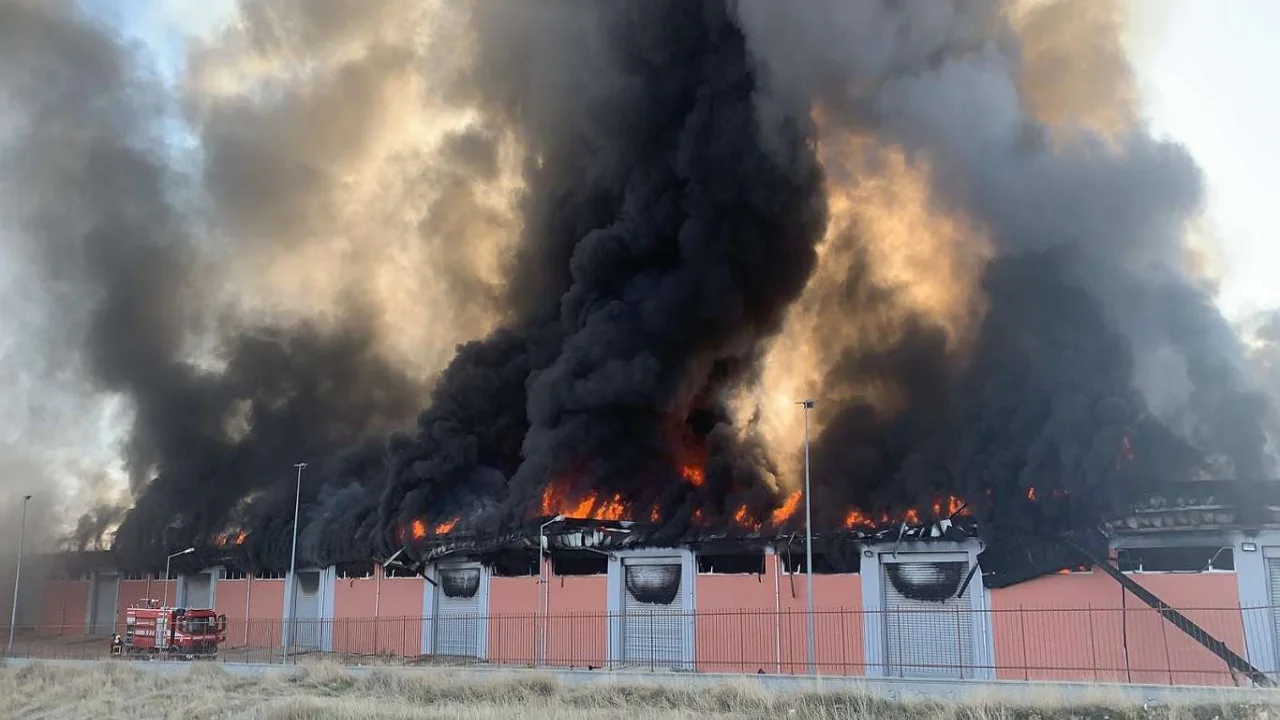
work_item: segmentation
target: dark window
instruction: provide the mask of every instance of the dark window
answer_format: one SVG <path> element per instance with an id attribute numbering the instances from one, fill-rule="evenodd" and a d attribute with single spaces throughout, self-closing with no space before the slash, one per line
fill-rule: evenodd
<path id="1" fill-rule="evenodd" d="M 364 579 L 373 577 L 373 562 L 366 562 L 364 563 L 346 563 L 338 564 L 335 569 L 337 578 L 344 579 Z"/>
<path id="2" fill-rule="evenodd" d="M 422 576 L 413 569 L 401 566 L 386 566 L 384 569 L 384 576 L 388 578 L 419 578 Z"/>
<path id="3" fill-rule="evenodd" d="M 279 580 L 284 579 L 286 572 L 273 570 L 261 570 L 254 573 L 254 578 L 261 580 Z"/>
<path id="4" fill-rule="evenodd" d="M 814 574 L 848 574 L 857 573 L 859 569 L 855 554 L 855 563 L 850 567 L 843 568 L 835 564 L 824 554 L 815 552 L 813 556 L 814 568 Z M 806 554 L 801 548 L 798 552 L 793 551 L 788 554 L 784 550 L 780 555 L 783 563 L 784 573 L 804 573 L 806 568 Z"/>
<path id="5" fill-rule="evenodd" d="M 246 578 L 246 573 L 244 570 L 237 568 L 223 566 L 220 571 L 219 578 L 221 580 L 242 580 Z"/>
<path id="6" fill-rule="evenodd" d="M 1234 571 L 1234 560 L 1232 548 L 1228 546 L 1181 546 L 1176 547 L 1124 548 L 1117 550 L 1117 563 L 1120 570 L 1127 572 L 1201 572 L 1211 570 Z"/>
<path id="7" fill-rule="evenodd" d="M 608 557 L 604 554 L 563 552 L 564 553 L 553 553 L 551 562 L 553 574 L 559 576 L 582 576 L 605 575 L 608 571 Z"/>
<path id="8" fill-rule="evenodd" d="M 748 574 L 763 575 L 765 570 L 765 559 L 763 551 L 758 552 L 698 555 L 697 560 L 697 569 L 700 574 Z"/>
<path id="9" fill-rule="evenodd" d="M 491 574 L 496 577 L 524 577 L 537 576 L 539 572 L 536 550 L 527 552 L 519 552 L 505 553 L 488 559 L 491 563 Z"/>

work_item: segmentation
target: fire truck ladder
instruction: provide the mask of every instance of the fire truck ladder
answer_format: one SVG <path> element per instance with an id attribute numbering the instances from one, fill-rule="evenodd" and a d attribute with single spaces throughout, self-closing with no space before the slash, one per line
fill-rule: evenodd
<path id="1" fill-rule="evenodd" d="M 1255 685 L 1274 688 L 1275 684 L 1267 675 L 1230 649 L 1225 643 L 1213 636 L 1112 565 L 1105 559 L 1101 559 L 1080 544 L 1069 538 L 1062 539 L 1095 566 L 1117 581 L 1122 587 L 1158 613 L 1172 625 L 1222 660 L 1233 673 L 1238 672 L 1248 677 Z"/>

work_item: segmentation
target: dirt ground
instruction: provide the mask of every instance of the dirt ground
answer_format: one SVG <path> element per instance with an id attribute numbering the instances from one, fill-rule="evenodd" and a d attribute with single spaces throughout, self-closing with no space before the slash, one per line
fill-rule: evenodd
<path id="1" fill-rule="evenodd" d="M 130 663 L 106 662 L 91 668 L 38 664 L 0 669 L 0 717 L 29 720 L 135 718 L 198 720 L 221 718 L 264 720 L 396 720 L 412 718 L 472 720 L 594 720 L 598 718 L 720 720 L 745 718 L 803 720 L 1054 720 L 1083 719 L 1224 720 L 1277 718 L 1280 705 L 1139 706 L 1099 702 L 1091 705 L 1065 706 L 1046 698 L 1043 702 L 1017 706 L 983 703 L 958 704 L 888 702 L 850 693 L 773 693 L 747 682 L 695 688 L 625 684 L 568 685 L 532 672 L 515 672 L 484 680 L 445 669 L 414 671 L 375 670 L 358 675 L 330 665 L 307 666 L 302 672 L 276 672 L 254 677 L 229 673 L 215 663 L 197 663 L 180 675 L 156 673 Z"/>

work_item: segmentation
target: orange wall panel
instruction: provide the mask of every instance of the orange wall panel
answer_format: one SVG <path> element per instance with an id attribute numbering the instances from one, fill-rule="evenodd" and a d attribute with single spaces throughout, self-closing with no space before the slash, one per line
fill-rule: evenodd
<path id="1" fill-rule="evenodd" d="M 763 672 L 804 673 L 808 671 L 806 580 L 804 574 L 784 574 L 776 557 L 767 556 L 764 575 L 728 575 L 698 574 L 696 589 L 697 610 L 695 648 L 697 670 L 707 672 Z M 864 673 L 863 620 L 861 609 L 861 577 L 855 574 L 835 575 L 814 575 L 816 660 L 820 673 L 856 675 Z"/>
<path id="2" fill-rule="evenodd" d="M 426 583 L 422 578 L 389 578 L 381 575 L 382 567 L 375 567 L 373 578 L 335 580 L 334 625 L 333 642 L 335 651 L 362 654 L 387 654 L 405 657 L 420 656 L 422 647 L 424 598 Z"/>
<path id="3" fill-rule="evenodd" d="M 762 575 L 740 574 L 723 575 L 699 574 L 696 578 L 695 656 L 697 670 L 707 672 L 775 672 L 777 659 L 777 632 L 781 618 L 775 614 L 775 590 L 772 558 L 766 558 L 766 572 Z"/>
<path id="4" fill-rule="evenodd" d="M 64 580 L 47 580 L 43 587 L 39 620 L 41 634 L 60 636 L 69 635 L 83 635 L 86 631 L 85 622 L 91 587 L 90 581 Z"/>
<path id="5" fill-rule="evenodd" d="M 549 611 L 546 628 L 547 642 L 546 658 L 549 664 L 562 667 L 603 667 L 607 653 L 609 623 L 607 593 L 607 577 L 603 575 L 587 576 L 551 576 L 548 588 Z M 531 616 L 537 613 L 537 578 L 512 579 L 533 587 L 532 594 L 527 589 L 518 591 L 522 602 L 531 602 L 524 615 Z M 526 623 L 518 628 L 509 628 L 502 632 L 529 637 L 535 632 L 533 623 Z M 494 596 L 491 591 L 491 608 Z"/>
<path id="6" fill-rule="evenodd" d="M 991 592 L 992 621 L 998 679 L 1014 679 L 1227 685 L 1233 682 L 1222 661 L 1168 623 L 1103 572 L 1087 574 L 1050 575 Z M 1240 654 L 1246 655 L 1235 573 L 1141 573 L 1129 576 Z"/>
<path id="7" fill-rule="evenodd" d="M 490 581 L 489 604 L 489 658 L 491 662 L 504 664 L 529 665 L 536 657 L 537 636 L 540 625 L 536 616 L 539 606 L 539 586 L 537 577 L 493 577 Z"/>
<path id="8" fill-rule="evenodd" d="M 248 596 L 249 615 L 247 621 L 231 621 L 232 616 L 228 611 L 228 644 L 233 647 L 273 648 L 280 645 L 282 638 L 282 623 L 285 583 L 283 579 L 248 579 L 244 581 L 220 581 L 216 594 L 220 596 L 223 582 L 238 582 L 244 584 L 244 591 Z M 239 597 L 240 609 L 236 611 L 236 617 L 244 617 L 244 596 Z M 229 611 L 234 600 L 225 606 Z M 215 600 L 222 608 L 220 597 Z"/>
<path id="9" fill-rule="evenodd" d="M 376 636 L 380 634 L 377 627 L 379 620 L 375 616 L 375 607 L 379 599 L 379 580 L 375 578 L 336 578 L 334 586 L 334 614 L 332 640 L 333 652 L 370 655 L 376 653 L 379 642 Z"/>
<path id="10" fill-rule="evenodd" d="M 226 646 L 232 648 L 249 646 L 251 625 L 248 620 L 246 602 L 249 598 L 251 581 L 247 578 L 237 580 L 215 579 L 214 602 L 214 611 L 227 617 L 227 637 Z"/>

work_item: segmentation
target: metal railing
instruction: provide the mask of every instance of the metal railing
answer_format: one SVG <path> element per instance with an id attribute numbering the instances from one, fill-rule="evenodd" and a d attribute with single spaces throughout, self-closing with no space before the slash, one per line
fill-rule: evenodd
<path id="1" fill-rule="evenodd" d="M 217 660 L 262 663 L 333 661 L 350 664 L 489 665 L 591 669 L 632 669 L 805 675 L 809 669 L 805 611 L 718 610 L 692 613 L 614 614 L 597 613 L 358 618 L 297 621 L 287 653 L 282 648 L 282 620 L 230 618 Z M 967 613 L 928 611 L 867 611 L 856 609 L 819 609 L 814 614 L 817 672 L 824 675 L 994 679 L 1190 685 L 1245 685 L 1249 683 L 1211 652 L 1178 631 L 1150 608 L 1043 609 L 1026 607 Z M 1180 611 L 1275 680 L 1280 680 L 1275 626 L 1280 608 L 1207 608 Z M 13 656 L 35 658 L 106 658 L 111 654 L 110 637 L 94 636 L 84 624 L 57 623 L 16 628 Z"/>

